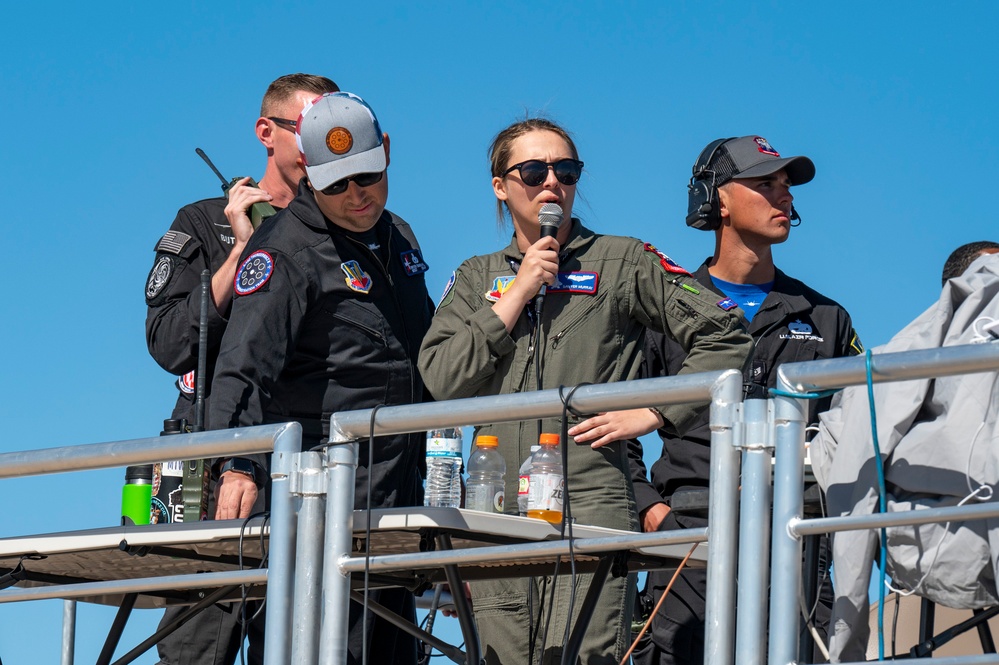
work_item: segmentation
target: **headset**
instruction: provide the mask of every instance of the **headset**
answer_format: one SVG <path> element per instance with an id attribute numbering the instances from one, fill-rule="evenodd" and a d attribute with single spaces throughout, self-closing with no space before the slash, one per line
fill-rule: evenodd
<path id="1" fill-rule="evenodd" d="M 698 157 L 692 169 L 692 176 L 688 185 L 688 210 L 685 223 L 690 227 L 710 231 L 720 228 L 721 224 L 720 205 L 718 200 L 717 173 L 712 167 L 712 162 L 720 147 L 737 136 L 723 139 L 717 139 L 706 146 Z M 790 220 L 792 228 L 798 226 L 802 220 L 792 204 Z"/>
<path id="2" fill-rule="evenodd" d="M 731 137 L 723 139 L 718 139 L 707 145 L 698 157 L 692 169 L 692 176 L 688 185 L 688 210 L 685 223 L 690 227 L 705 230 L 715 230 L 721 226 L 721 219 L 717 192 L 716 173 L 711 167 L 712 161 L 721 146 L 736 137 Z"/>

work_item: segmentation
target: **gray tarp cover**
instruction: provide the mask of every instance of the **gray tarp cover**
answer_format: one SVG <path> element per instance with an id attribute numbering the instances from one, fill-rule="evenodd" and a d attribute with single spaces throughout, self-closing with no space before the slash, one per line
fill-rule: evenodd
<path id="1" fill-rule="evenodd" d="M 876 418 L 888 493 L 888 511 L 954 506 L 984 485 L 970 501 L 987 500 L 999 481 L 999 445 L 997 372 L 875 385 Z M 979 608 L 997 604 L 996 580 L 999 561 L 999 519 L 970 522 L 888 528 L 888 571 L 896 588 L 917 589 L 917 594 L 953 608 Z M 836 395 L 831 409 L 820 417 L 820 431 L 811 443 L 811 458 L 816 479 L 827 492 L 829 516 L 877 513 L 877 484 L 866 386 L 853 386 Z M 876 352 L 897 352 L 972 343 L 998 343 L 999 326 L 984 330 L 999 320 L 999 254 L 978 258 L 963 275 L 946 283 L 937 302 Z M 833 540 L 834 581 L 836 590 L 829 647 L 832 662 L 864 661 L 869 637 L 869 584 L 879 538 L 877 531 L 849 531 L 836 534 Z"/>

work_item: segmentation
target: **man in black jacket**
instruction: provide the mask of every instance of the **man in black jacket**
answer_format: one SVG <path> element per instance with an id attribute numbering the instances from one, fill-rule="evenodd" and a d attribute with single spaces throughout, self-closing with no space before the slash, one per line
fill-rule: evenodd
<path id="1" fill-rule="evenodd" d="M 179 394 L 171 417 L 195 423 L 194 397 L 195 373 L 198 356 L 200 308 L 200 273 L 207 268 L 211 273 L 211 303 L 209 307 L 206 385 L 209 389 L 222 337 L 227 325 L 235 272 L 243 250 L 253 231 L 247 211 L 256 202 L 267 202 L 280 209 L 290 202 L 304 173 L 293 129 L 303 105 L 318 95 L 340 89 L 327 77 L 304 74 L 289 74 L 272 81 L 265 93 L 254 133 L 267 152 L 266 168 L 257 188 L 249 187 L 245 178 L 231 188 L 227 197 L 204 199 L 181 208 L 169 230 L 156 245 L 154 263 L 146 283 L 145 295 L 147 304 L 146 337 L 150 353 L 160 366 L 179 377 L 176 382 Z M 227 665 L 234 662 L 242 639 L 235 613 L 213 605 L 157 644 L 161 663 L 165 665 Z M 166 611 L 161 628 L 182 611 L 171 609 Z"/>
<path id="2" fill-rule="evenodd" d="M 350 93 L 330 93 L 315 100 L 303 110 L 296 132 L 307 174 L 291 204 L 252 236 L 236 273 L 230 321 L 218 356 L 209 421 L 213 429 L 295 421 L 303 426 L 303 449 L 328 442 L 330 414 L 339 411 L 422 402 L 424 390 L 415 362 L 434 310 L 423 279 L 428 267 L 409 225 L 385 209 L 388 191 L 389 142 L 368 104 Z M 420 463 L 425 444 L 420 433 L 377 437 L 373 451 L 362 441 L 356 473 L 355 510 L 366 506 L 369 473 L 372 507 L 414 506 L 422 502 Z M 221 460 L 216 519 L 246 518 L 267 478 L 269 455 Z M 360 606 L 350 603 L 349 662 L 359 662 L 367 638 L 370 662 L 413 664 L 416 658 L 416 640 L 380 618 L 371 620 L 367 637 L 363 638 Z M 413 595 L 402 589 L 372 591 L 372 599 L 404 616 L 415 617 Z"/>
<path id="3" fill-rule="evenodd" d="M 774 267 L 772 246 L 786 241 L 796 216 L 789 187 L 807 183 L 814 177 L 815 167 L 809 158 L 802 156 L 782 158 L 766 139 L 756 136 L 714 140 L 699 154 L 689 186 L 688 226 L 715 233 L 715 251 L 693 275 L 700 284 L 716 293 L 720 308 L 740 311 L 755 345 L 744 377 L 746 397 L 764 399 L 777 380 L 775 368 L 782 363 L 856 355 L 863 349 L 845 308 Z M 710 435 L 707 412 L 683 437 L 660 429 L 664 452 L 652 469 L 652 486 L 644 482 L 644 469 L 633 469 L 637 502 L 645 531 L 700 527 L 707 525 L 706 492 L 709 477 Z M 650 634 L 633 655 L 637 665 L 683 665 L 703 663 L 705 570 L 684 570 L 654 618 Z M 667 337 L 651 331 L 646 336 L 644 376 L 676 375 L 684 361 L 684 351 Z M 638 411 L 603 414 L 590 420 L 611 426 L 629 419 L 632 437 L 652 430 L 637 424 L 652 416 Z M 674 498 L 689 492 L 704 499 L 705 509 L 686 513 L 670 510 Z M 658 602 L 671 575 L 651 572 L 646 589 L 648 603 Z M 815 423 L 817 413 L 828 407 L 828 400 L 809 402 L 809 421 Z M 576 442 L 597 438 L 585 433 Z M 596 433 L 600 428 L 586 424 L 584 428 Z"/>

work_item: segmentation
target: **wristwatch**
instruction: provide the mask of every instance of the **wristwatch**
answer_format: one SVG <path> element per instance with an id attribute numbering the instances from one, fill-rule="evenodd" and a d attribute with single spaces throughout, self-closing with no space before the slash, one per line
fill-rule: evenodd
<path id="1" fill-rule="evenodd" d="M 219 476 L 231 471 L 237 473 L 247 476 L 256 484 L 258 488 L 262 486 L 262 475 L 253 461 L 245 458 L 234 457 L 227 460 L 223 463 L 219 470 Z"/>

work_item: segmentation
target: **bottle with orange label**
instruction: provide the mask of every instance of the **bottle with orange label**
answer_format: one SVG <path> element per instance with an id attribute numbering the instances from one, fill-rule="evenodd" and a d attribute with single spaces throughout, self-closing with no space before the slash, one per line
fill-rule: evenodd
<path id="1" fill-rule="evenodd" d="M 559 524 L 562 520 L 564 481 L 558 434 L 540 434 L 538 451 L 533 454 L 530 475 L 527 517 L 545 520 L 553 524 Z"/>

